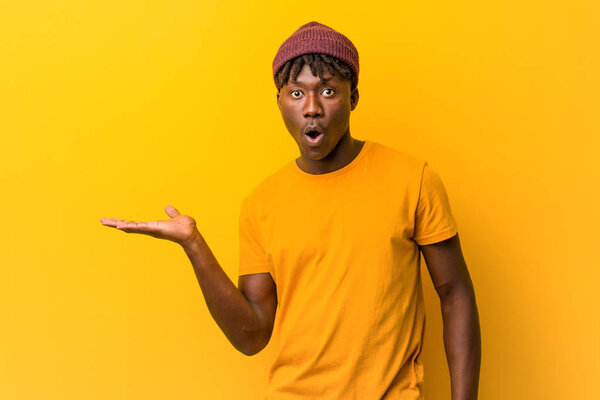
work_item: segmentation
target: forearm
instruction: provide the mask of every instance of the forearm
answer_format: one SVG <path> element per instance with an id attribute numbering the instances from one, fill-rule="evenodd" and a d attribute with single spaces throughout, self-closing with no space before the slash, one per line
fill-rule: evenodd
<path id="1" fill-rule="evenodd" d="M 191 262 L 206 303 L 212 317 L 234 347 L 244 354 L 250 355 L 255 353 L 255 349 L 263 341 L 264 325 L 255 310 L 223 270 L 202 236 L 198 234 L 188 242 L 181 245 Z"/>
<path id="2" fill-rule="evenodd" d="M 451 378 L 452 400 L 477 400 L 481 356 L 481 339 L 478 312 L 474 292 L 471 287 L 466 286 L 454 290 L 440 298 L 442 311 L 444 344 Z"/>

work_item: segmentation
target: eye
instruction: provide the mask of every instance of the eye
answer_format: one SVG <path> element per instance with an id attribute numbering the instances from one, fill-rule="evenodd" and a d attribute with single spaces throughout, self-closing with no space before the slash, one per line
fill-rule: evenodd
<path id="1" fill-rule="evenodd" d="M 293 94 L 295 93 L 302 93 L 298 90 L 294 90 L 289 93 L 293 96 L 291 97 L 298 98 L 299 96 L 300 95 L 296 96 Z"/>
<path id="2" fill-rule="evenodd" d="M 331 96 L 331 94 L 332 96 L 335 91 L 333 89 L 329 88 L 326 89 L 324 89 L 323 92 L 324 93 L 328 91 L 330 92 L 328 93 L 327 94 L 328 97 Z"/>

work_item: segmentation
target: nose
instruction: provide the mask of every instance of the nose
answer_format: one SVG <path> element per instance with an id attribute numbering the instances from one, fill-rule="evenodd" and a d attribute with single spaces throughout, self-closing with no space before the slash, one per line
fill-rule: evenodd
<path id="1" fill-rule="evenodd" d="M 323 110 L 318 94 L 311 93 L 306 96 L 306 100 L 304 105 L 303 116 L 309 118 L 315 118 L 323 116 Z"/>

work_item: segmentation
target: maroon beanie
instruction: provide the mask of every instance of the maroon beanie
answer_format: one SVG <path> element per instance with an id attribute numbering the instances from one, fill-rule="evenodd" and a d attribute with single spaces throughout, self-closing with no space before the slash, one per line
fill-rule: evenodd
<path id="1" fill-rule="evenodd" d="M 273 79 L 275 80 L 277 74 L 286 62 L 302 54 L 315 53 L 323 53 L 337 58 L 346 63 L 354 72 L 356 79 L 356 84 L 358 83 L 359 63 L 358 51 L 353 44 L 347 37 L 331 28 L 315 21 L 312 21 L 300 27 L 288 38 L 282 43 L 273 61 Z"/>

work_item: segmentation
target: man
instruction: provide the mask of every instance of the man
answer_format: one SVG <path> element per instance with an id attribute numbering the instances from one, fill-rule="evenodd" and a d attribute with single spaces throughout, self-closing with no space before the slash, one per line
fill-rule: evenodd
<path id="1" fill-rule="evenodd" d="M 378 143 L 354 139 L 350 134 L 349 117 L 358 104 L 358 51 L 346 36 L 315 21 L 302 26 L 281 45 L 273 63 L 273 76 L 277 89 L 277 103 L 286 127 L 300 149 L 300 156 L 260 183 L 243 201 L 240 216 L 240 259 L 238 288 L 229 280 L 198 231 L 194 220 L 167 205 L 170 220 L 139 222 L 102 218 L 104 224 L 128 232 L 143 233 L 177 242 L 183 247 L 192 263 L 211 315 L 233 345 L 248 356 L 262 351 L 275 331 L 278 339 L 277 355 L 269 373 L 268 399 L 423 399 L 424 373 L 420 359 L 425 325 L 425 318 L 420 273 L 421 251 L 441 302 L 444 325 L 444 339 L 451 379 L 453 400 L 477 399 L 480 362 L 480 329 L 474 291 L 461 250 L 456 225 L 442 181 L 426 162 Z"/>

